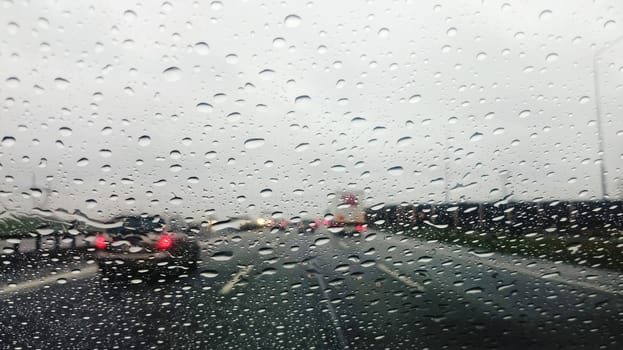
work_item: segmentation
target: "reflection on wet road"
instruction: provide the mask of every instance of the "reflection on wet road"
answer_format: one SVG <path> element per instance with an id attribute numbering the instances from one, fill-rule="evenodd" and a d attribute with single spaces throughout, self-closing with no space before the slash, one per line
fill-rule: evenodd
<path id="1" fill-rule="evenodd" d="M 485 255 L 478 256 L 464 250 L 373 231 L 364 237 L 345 237 L 327 232 L 307 234 L 261 231 L 212 236 L 202 242 L 202 262 L 198 270 L 176 278 L 147 279 L 139 275 L 126 279 L 108 280 L 97 274 L 93 265 L 85 262 L 79 270 L 58 272 L 49 276 L 2 285 L 0 295 L 3 310 L 0 325 L 4 331 L 0 341 L 1 348 L 66 348 L 65 344 L 74 344 L 76 348 L 170 348 L 271 349 L 314 348 L 318 349 L 485 348 L 620 348 L 623 338 L 620 325 L 623 314 L 623 300 L 611 278 L 580 269 L 561 266 L 555 270 L 538 262 Z M 577 277 L 565 269 L 577 269 Z"/>

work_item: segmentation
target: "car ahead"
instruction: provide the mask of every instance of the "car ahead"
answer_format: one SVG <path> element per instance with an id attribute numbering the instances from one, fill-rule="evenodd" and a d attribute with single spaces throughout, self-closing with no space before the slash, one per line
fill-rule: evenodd
<path id="1" fill-rule="evenodd" d="M 160 216 L 128 216 L 115 219 L 117 225 L 107 228 L 104 232 L 97 234 L 93 242 L 96 249 L 95 257 L 101 272 L 106 275 L 122 274 L 129 271 L 141 273 L 160 272 L 158 273 L 172 274 L 196 268 L 197 261 L 200 257 L 200 248 L 195 238 L 189 235 L 187 231 L 177 227 L 177 225 L 168 225 Z"/>

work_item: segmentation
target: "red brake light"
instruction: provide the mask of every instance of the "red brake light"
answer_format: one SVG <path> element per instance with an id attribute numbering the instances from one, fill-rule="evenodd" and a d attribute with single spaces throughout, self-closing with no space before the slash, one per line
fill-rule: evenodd
<path id="1" fill-rule="evenodd" d="M 104 235 L 102 234 L 98 234 L 95 239 L 94 244 L 96 248 L 101 250 L 106 249 L 106 248 L 108 244 Z"/>
<path id="2" fill-rule="evenodd" d="M 160 237 L 156 245 L 156 249 L 161 250 L 167 250 L 171 248 L 173 244 L 173 240 L 172 236 L 166 233 L 165 233 L 160 236 Z"/>
<path id="3" fill-rule="evenodd" d="M 356 231 L 359 232 L 366 232 L 367 230 L 367 225 L 363 224 L 365 225 L 363 225 L 360 224 L 356 226 Z"/>

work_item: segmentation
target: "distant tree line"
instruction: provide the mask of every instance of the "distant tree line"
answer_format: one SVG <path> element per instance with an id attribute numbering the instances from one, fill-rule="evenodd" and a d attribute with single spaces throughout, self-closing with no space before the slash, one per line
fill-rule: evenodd
<path id="1" fill-rule="evenodd" d="M 376 210 L 369 208 L 365 211 L 369 225 L 396 230 L 409 230 L 429 227 L 450 228 L 516 235 L 520 235 L 534 232 L 560 234 L 600 230 L 604 232 L 623 229 L 623 201 L 545 201 L 533 202 L 522 201 L 518 202 L 474 203 L 409 204 L 391 205 L 386 205 Z"/>

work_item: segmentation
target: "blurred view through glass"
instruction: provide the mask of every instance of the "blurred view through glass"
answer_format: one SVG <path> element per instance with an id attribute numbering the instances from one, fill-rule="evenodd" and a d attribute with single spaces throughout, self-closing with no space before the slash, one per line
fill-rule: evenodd
<path id="1" fill-rule="evenodd" d="M 95 2 L 1 0 L 0 5 L 0 165 L 0 348 L 157 349 L 441 349 L 525 348 L 621 349 L 623 336 L 623 3 L 615 0 L 581 1 L 317 1 Z"/>

